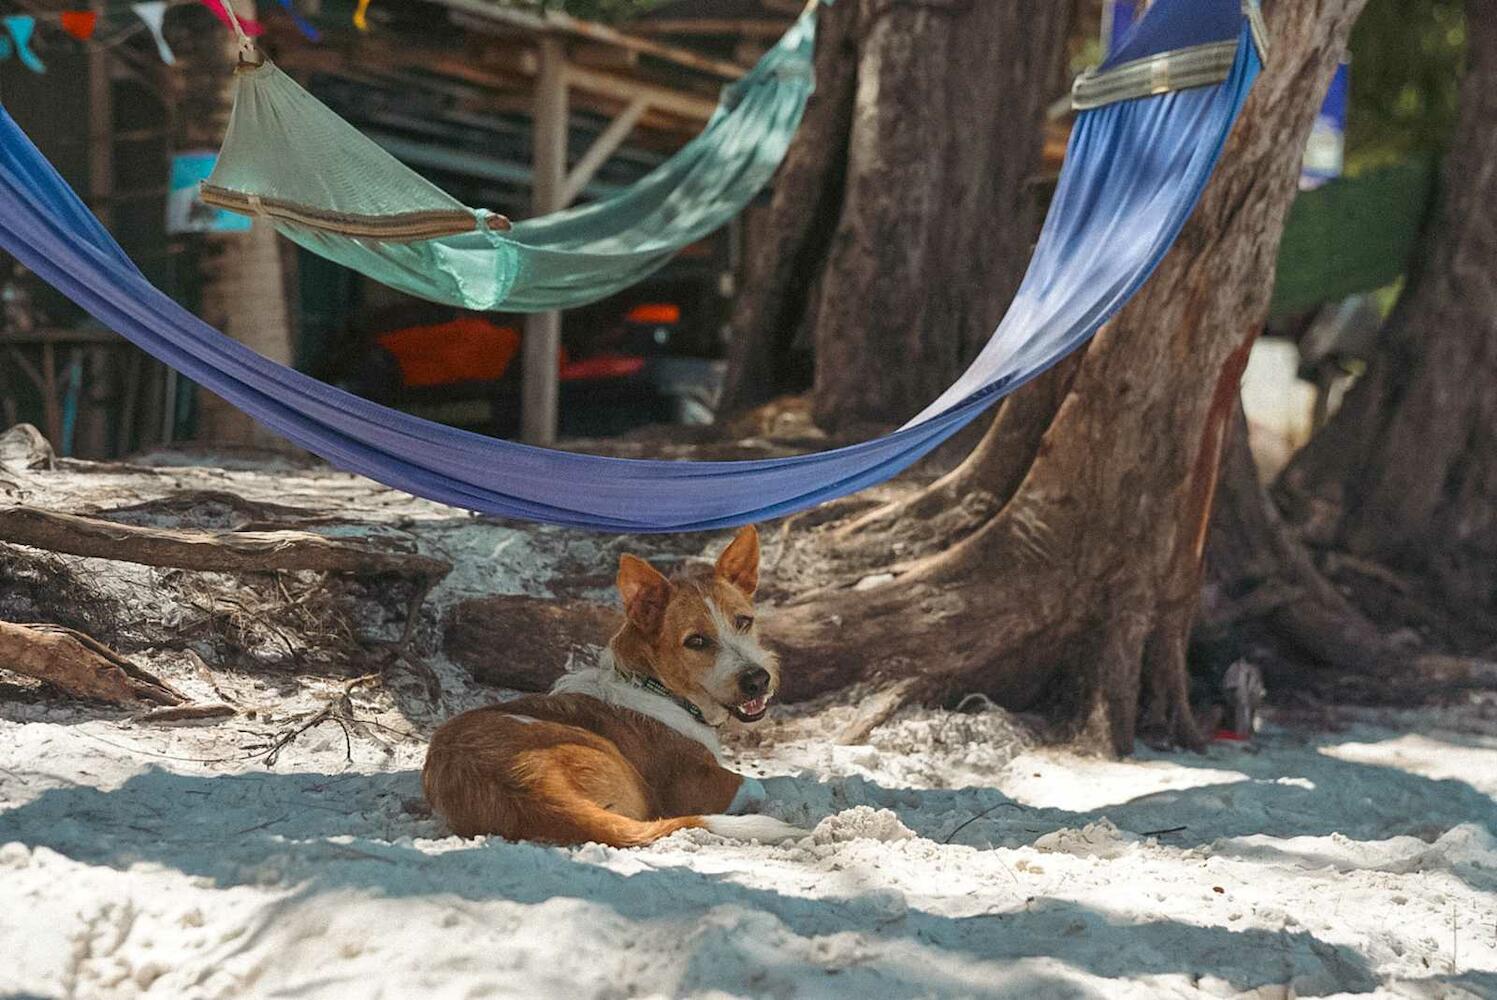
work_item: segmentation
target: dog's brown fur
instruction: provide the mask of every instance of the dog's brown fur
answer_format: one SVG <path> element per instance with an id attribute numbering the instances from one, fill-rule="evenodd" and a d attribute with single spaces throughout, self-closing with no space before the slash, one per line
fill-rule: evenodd
<path id="1" fill-rule="evenodd" d="M 508 839 L 573 844 L 595 841 L 618 847 L 641 846 L 681 829 L 708 826 L 705 816 L 728 809 L 744 779 L 720 766 L 708 747 L 651 717 L 583 694 L 566 693 L 524 697 L 459 715 L 439 728 L 432 739 L 422 777 L 427 799 L 461 837 L 495 833 Z M 721 650 L 754 640 L 752 595 L 758 584 L 758 537 L 752 527 L 742 530 L 709 573 L 693 573 L 669 582 L 643 560 L 624 555 L 617 577 L 627 619 L 609 646 L 616 663 L 626 671 L 655 677 L 675 694 L 694 702 L 714 726 L 731 714 L 718 667 L 722 653 L 686 644 L 687 637 L 705 637 Z M 778 687 L 778 669 L 766 653 L 762 662 L 771 675 L 771 692 Z M 724 622 L 740 634 L 720 636 Z"/>

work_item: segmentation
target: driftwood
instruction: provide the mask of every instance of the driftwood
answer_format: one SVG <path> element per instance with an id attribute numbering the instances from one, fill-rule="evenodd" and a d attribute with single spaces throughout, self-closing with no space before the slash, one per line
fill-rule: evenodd
<path id="1" fill-rule="evenodd" d="M 179 705 L 187 699 L 168 684 L 82 633 L 52 625 L 23 625 L 0 621 L 0 667 L 48 682 L 74 696 L 118 703 L 145 701 L 163 705 Z"/>
<path id="2" fill-rule="evenodd" d="M 914 678 L 905 678 L 890 685 L 862 702 L 856 715 L 837 736 L 836 743 L 843 745 L 858 745 L 866 743 L 873 730 L 888 721 L 905 704 L 910 700 L 917 686 Z"/>
<path id="3" fill-rule="evenodd" d="M 605 646 L 621 621 L 617 610 L 587 601 L 545 599 L 516 595 L 470 599 L 454 607 L 445 626 L 444 649 L 449 658 L 479 680 L 523 691 L 545 691 L 562 675 L 573 653 L 584 653 L 591 647 Z"/>
<path id="4" fill-rule="evenodd" d="M 231 717 L 237 715 L 237 708 L 222 702 L 217 703 L 186 705 L 158 708 L 146 712 L 136 717 L 136 721 L 162 724 L 189 721 L 199 721 Z"/>
<path id="5" fill-rule="evenodd" d="M 348 523 L 344 519 L 310 508 L 251 500 L 231 492 L 220 490 L 180 490 L 164 496 L 125 506 L 87 511 L 87 515 L 117 523 L 156 525 L 168 523 L 204 530 L 232 530 L 238 532 L 254 530 L 277 530 L 314 524 Z"/>
<path id="6" fill-rule="evenodd" d="M 14 505 L 0 506 L 0 540 L 71 555 L 107 559 L 152 566 L 219 572 L 311 571 L 373 575 L 388 574 L 437 581 L 451 571 L 450 563 L 422 555 L 378 550 L 354 545 L 301 531 L 262 531 L 226 532 L 153 528 L 114 523 L 90 517 Z"/>

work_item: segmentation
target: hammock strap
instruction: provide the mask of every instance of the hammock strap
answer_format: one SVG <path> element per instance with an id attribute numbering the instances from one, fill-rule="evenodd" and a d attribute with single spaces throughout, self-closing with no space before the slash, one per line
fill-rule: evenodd
<path id="1" fill-rule="evenodd" d="M 383 215 L 367 215 L 322 209 L 282 199 L 241 193 L 204 182 L 200 186 L 200 198 L 206 204 L 248 216 L 262 216 L 314 230 L 355 238 L 400 242 L 434 239 L 482 230 L 506 231 L 511 228 L 510 220 L 502 215 L 484 210 L 475 213 L 461 210 L 429 210 Z"/>
<path id="2" fill-rule="evenodd" d="M 1243 10 L 1248 22 L 1251 34 L 1260 59 L 1263 63 L 1267 63 L 1271 46 L 1269 33 L 1259 0 L 1243 0 Z"/>
<path id="3" fill-rule="evenodd" d="M 1228 78 L 1235 62 L 1238 44 L 1236 40 L 1223 40 L 1159 53 L 1120 64 L 1105 70 L 1089 69 L 1076 78 L 1072 91 L 1072 106 L 1077 111 L 1089 110 L 1120 102 L 1191 88 L 1219 85 Z M 1267 29 L 1257 0 L 1243 0 L 1242 7 L 1253 41 L 1261 60 L 1266 62 L 1269 45 Z"/>
<path id="4" fill-rule="evenodd" d="M 261 66 L 264 61 L 264 56 L 259 54 L 254 43 L 244 30 L 234 8 L 234 0 L 218 0 L 226 15 L 239 45 L 238 60 L 239 68 L 251 68 Z"/>

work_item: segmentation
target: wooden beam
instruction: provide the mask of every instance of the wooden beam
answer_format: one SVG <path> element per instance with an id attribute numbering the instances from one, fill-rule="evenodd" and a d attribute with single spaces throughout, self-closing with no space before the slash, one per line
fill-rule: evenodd
<path id="1" fill-rule="evenodd" d="M 718 104 L 715 100 L 645 83 L 619 75 L 570 65 L 566 73 L 568 86 L 590 93 L 632 99 L 645 98 L 653 109 L 673 113 L 695 121 L 706 122 L 715 112 Z"/>
<path id="2" fill-rule="evenodd" d="M 748 68 L 729 61 L 714 59 L 683 48 L 628 34 L 600 24 L 575 18 L 557 11 L 529 12 L 498 5 L 489 0 L 436 0 L 461 18 L 479 25 L 484 23 L 504 25 L 538 33 L 560 33 L 604 43 L 731 80 L 737 79 L 747 72 Z"/>
<path id="3" fill-rule="evenodd" d="M 560 210 L 566 181 L 568 124 L 568 74 L 565 47 L 560 38 L 550 35 L 541 38 L 534 121 L 533 206 L 537 216 Z M 542 446 L 553 445 L 557 436 L 559 388 L 559 357 L 561 342 L 561 315 L 558 310 L 527 315 L 523 345 L 522 394 L 522 437 L 525 442 Z"/>
<path id="4" fill-rule="evenodd" d="M 452 58 L 450 54 L 416 45 L 390 45 L 362 39 L 358 44 L 344 51 L 330 41 L 322 46 L 291 49 L 281 54 L 276 61 L 281 68 L 299 73 L 320 72 L 359 82 L 395 87 L 397 83 L 368 70 L 370 65 L 383 65 L 453 77 L 483 90 L 509 93 L 540 74 L 540 59 L 534 51 L 506 52 L 504 66 L 476 66 Z M 651 106 L 651 117 L 661 111 L 695 123 L 708 121 L 718 106 L 713 98 L 642 81 L 630 76 L 576 65 L 567 66 L 568 87 L 613 102 L 645 98 Z M 421 81 L 419 86 L 440 89 L 437 81 Z M 492 96 L 475 94 L 469 97 L 477 102 Z M 399 82 L 400 87 L 419 85 L 408 79 Z"/>
<path id="5" fill-rule="evenodd" d="M 647 98 L 636 97 L 605 129 L 597 138 L 566 177 L 560 196 L 560 207 L 566 207 L 573 202 L 632 131 L 649 106 Z"/>
<path id="6" fill-rule="evenodd" d="M 697 36 L 726 35 L 761 38 L 777 38 L 784 34 L 788 27 L 786 23 L 761 19 L 704 19 L 667 19 L 639 21 L 630 25 L 632 31 L 638 34 L 653 35 L 674 35 Z"/>
<path id="7" fill-rule="evenodd" d="M 569 45 L 569 59 L 571 63 L 608 71 L 631 73 L 636 70 L 640 57 L 638 53 L 611 45 L 586 41 L 580 41 Z"/>

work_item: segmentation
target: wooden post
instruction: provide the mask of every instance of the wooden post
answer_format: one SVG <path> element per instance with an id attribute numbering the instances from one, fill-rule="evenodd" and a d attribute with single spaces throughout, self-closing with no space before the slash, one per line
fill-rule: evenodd
<path id="1" fill-rule="evenodd" d="M 109 51 L 104 46 L 96 44 L 88 49 L 87 62 L 89 101 L 89 190 L 93 211 L 108 228 L 113 226 L 112 210 L 114 191 L 114 125 L 112 83 Z M 114 417 L 106 412 L 114 396 L 109 385 L 115 366 L 109 363 L 110 348 L 96 344 L 88 349 L 88 362 L 84 370 L 84 388 L 77 402 L 76 440 L 72 454 L 91 459 L 106 458 L 110 449 L 109 434 Z M 105 13 L 105 3 L 95 0 L 89 8 L 102 18 Z"/>
<path id="2" fill-rule="evenodd" d="M 540 70 L 536 83 L 533 141 L 533 210 L 538 216 L 560 209 L 566 184 L 568 117 L 565 47 L 560 38 L 545 34 L 540 41 Z M 556 441 L 558 406 L 558 362 L 561 340 L 561 315 L 559 310 L 528 315 L 525 326 L 522 395 L 522 439 L 528 443 L 547 447 Z"/>

